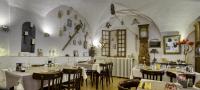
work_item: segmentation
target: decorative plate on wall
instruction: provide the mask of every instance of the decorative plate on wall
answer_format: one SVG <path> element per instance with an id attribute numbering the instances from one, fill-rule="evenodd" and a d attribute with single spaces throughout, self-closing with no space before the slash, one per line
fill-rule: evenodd
<path id="1" fill-rule="evenodd" d="M 73 40 L 73 45 L 76 45 L 76 40 Z"/>
<path id="2" fill-rule="evenodd" d="M 72 11 L 68 10 L 66 12 L 67 15 L 70 15 L 70 12 Z"/>
<path id="3" fill-rule="evenodd" d="M 72 27 L 72 20 L 71 19 L 67 19 L 67 25 L 68 27 Z"/>

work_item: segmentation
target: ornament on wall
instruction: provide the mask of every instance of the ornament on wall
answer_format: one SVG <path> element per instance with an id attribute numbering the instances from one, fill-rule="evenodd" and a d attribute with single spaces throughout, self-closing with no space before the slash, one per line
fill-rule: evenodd
<path id="1" fill-rule="evenodd" d="M 80 19 L 80 23 L 74 27 L 75 31 L 72 35 L 71 37 L 66 43 L 62 49 L 64 51 L 68 45 L 72 40 L 79 32 L 83 27 L 84 29 L 82 21 Z"/>
<path id="2" fill-rule="evenodd" d="M 71 33 L 69 31 L 69 39 L 73 38 L 72 37 Z"/>
<path id="3" fill-rule="evenodd" d="M 73 45 L 76 45 L 76 40 L 73 40 Z"/>
<path id="4" fill-rule="evenodd" d="M 80 39 L 78 42 L 79 45 L 82 45 L 82 41 Z"/>
<path id="5" fill-rule="evenodd" d="M 139 19 L 134 18 L 131 25 L 138 24 L 139 24 L 141 23 L 137 20 Z"/>
<path id="6" fill-rule="evenodd" d="M 83 46 L 86 50 L 87 48 L 87 39 L 88 33 L 87 31 L 84 37 L 84 44 Z"/>
<path id="7" fill-rule="evenodd" d="M 72 20 L 71 19 L 67 19 L 67 25 L 68 27 L 72 27 Z"/>
<path id="8" fill-rule="evenodd" d="M 60 30 L 59 31 L 59 36 L 63 36 L 64 32 L 62 29 Z"/>
<path id="9" fill-rule="evenodd" d="M 38 48 L 37 51 L 37 56 L 43 56 L 43 50 Z"/>
<path id="10" fill-rule="evenodd" d="M 63 31 L 66 32 L 67 30 L 67 28 L 64 24 L 63 29 Z"/>
<path id="11" fill-rule="evenodd" d="M 74 57 L 78 57 L 79 55 L 78 50 L 75 50 L 73 51 Z"/>
<path id="12" fill-rule="evenodd" d="M 123 20 L 120 22 L 122 26 L 123 24 L 124 26 L 124 21 Z"/>
<path id="13" fill-rule="evenodd" d="M 115 15 L 115 7 L 113 3 L 112 3 L 110 7 L 111 13 L 111 15 Z"/>
<path id="14" fill-rule="evenodd" d="M 108 27 L 109 29 L 112 25 L 108 22 L 106 24 L 107 29 Z"/>
<path id="15" fill-rule="evenodd" d="M 70 15 L 70 12 L 72 11 L 68 10 L 66 12 L 67 15 Z"/>
<path id="16" fill-rule="evenodd" d="M 85 23 L 83 23 L 83 25 L 82 32 L 85 33 Z M 81 21 L 81 20 L 80 19 L 80 21 Z"/>
<path id="17" fill-rule="evenodd" d="M 63 16 L 63 14 L 62 10 L 59 10 L 58 13 L 58 17 L 60 20 Z"/>

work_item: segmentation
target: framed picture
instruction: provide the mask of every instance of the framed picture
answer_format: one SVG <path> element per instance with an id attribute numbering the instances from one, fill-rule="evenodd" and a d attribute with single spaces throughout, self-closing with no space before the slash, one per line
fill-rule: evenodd
<path id="1" fill-rule="evenodd" d="M 67 19 L 67 25 L 68 27 L 72 27 L 72 20 L 71 19 Z"/>
<path id="2" fill-rule="evenodd" d="M 161 41 L 156 39 L 152 39 L 154 40 L 150 40 L 149 43 L 149 47 L 152 48 L 160 48 L 161 46 Z"/>
<path id="3" fill-rule="evenodd" d="M 176 43 L 180 41 L 180 35 L 174 35 L 172 36 L 164 36 L 163 39 L 163 43 L 164 47 L 163 45 L 164 50 L 164 54 L 181 54 L 181 46 Z"/>

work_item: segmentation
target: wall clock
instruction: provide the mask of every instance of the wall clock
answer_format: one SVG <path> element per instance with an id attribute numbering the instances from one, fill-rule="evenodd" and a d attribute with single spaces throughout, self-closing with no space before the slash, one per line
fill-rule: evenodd
<path id="1" fill-rule="evenodd" d="M 144 24 L 146 25 L 138 25 L 139 29 L 139 35 L 140 39 L 147 39 L 148 37 L 148 30 L 149 24 Z"/>

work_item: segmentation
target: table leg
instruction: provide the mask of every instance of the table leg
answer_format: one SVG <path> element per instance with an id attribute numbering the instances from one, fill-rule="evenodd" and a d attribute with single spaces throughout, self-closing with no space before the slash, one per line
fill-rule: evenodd
<path id="1" fill-rule="evenodd" d="M 96 90 L 98 90 L 98 86 L 99 78 L 99 74 L 100 73 L 96 72 Z"/>

